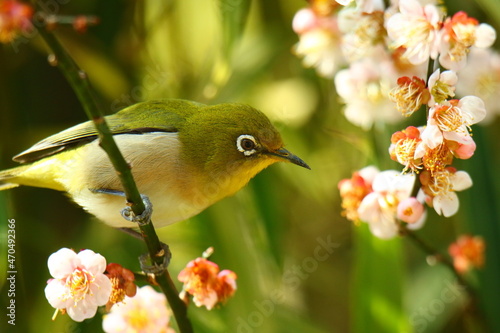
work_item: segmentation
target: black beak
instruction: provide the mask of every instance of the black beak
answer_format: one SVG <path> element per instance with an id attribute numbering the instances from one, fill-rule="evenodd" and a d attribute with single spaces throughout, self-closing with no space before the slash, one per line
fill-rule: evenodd
<path id="1" fill-rule="evenodd" d="M 302 159 L 283 148 L 281 148 L 275 151 L 269 152 L 268 153 L 269 155 L 276 156 L 281 158 L 287 161 L 300 166 L 306 168 L 310 170 L 311 169 Z"/>

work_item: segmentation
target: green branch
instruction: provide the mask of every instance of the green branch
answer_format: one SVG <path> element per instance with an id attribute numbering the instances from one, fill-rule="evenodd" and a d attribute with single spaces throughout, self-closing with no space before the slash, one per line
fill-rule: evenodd
<path id="1" fill-rule="evenodd" d="M 38 31 L 53 53 L 55 57 L 52 62 L 58 66 L 76 93 L 89 119 L 93 121 L 99 136 L 99 144 L 107 154 L 122 184 L 127 202 L 136 216 L 141 215 L 146 209 L 133 177 L 130 166 L 126 161 L 120 151 L 107 124 L 103 113 L 97 108 L 89 81 L 85 72 L 81 70 L 75 62 L 62 46 L 53 34 L 48 32 L 42 28 Z M 187 316 L 187 308 L 184 302 L 179 298 L 177 290 L 167 270 L 165 268 L 162 272 L 155 274 L 156 281 L 166 296 L 176 319 L 180 332 L 193 332 L 192 326 Z M 139 225 L 140 230 L 148 249 L 150 259 L 154 266 L 161 266 L 166 262 L 165 258 L 167 254 L 158 238 L 152 222 L 149 218 L 145 223 Z"/>

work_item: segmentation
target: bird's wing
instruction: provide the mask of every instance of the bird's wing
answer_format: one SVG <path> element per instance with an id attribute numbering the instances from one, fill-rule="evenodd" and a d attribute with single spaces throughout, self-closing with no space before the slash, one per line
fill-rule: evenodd
<path id="1" fill-rule="evenodd" d="M 180 100 L 160 100 L 136 104 L 121 111 L 115 114 L 105 117 L 107 123 L 111 131 L 114 135 L 125 134 L 140 134 L 154 132 L 177 132 L 179 128 L 188 116 L 197 110 L 203 104 Z M 75 148 L 84 144 L 94 141 L 98 136 L 97 132 L 93 123 L 88 121 L 74 126 L 40 141 L 30 148 L 14 157 L 13 160 L 20 163 L 30 163 L 55 154 L 65 150 Z M 181 113 L 178 108 L 181 108 Z"/>

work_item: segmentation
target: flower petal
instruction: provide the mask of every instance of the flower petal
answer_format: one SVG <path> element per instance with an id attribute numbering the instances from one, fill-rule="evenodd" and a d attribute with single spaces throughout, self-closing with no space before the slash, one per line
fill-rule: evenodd
<path id="1" fill-rule="evenodd" d="M 393 189 L 398 177 L 401 176 L 401 173 L 397 171 L 393 170 L 387 170 L 379 173 L 378 173 L 373 182 L 372 186 L 373 190 L 377 192 L 381 192 Z"/>
<path id="2" fill-rule="evenodd" d="M 51 306 L 57 309 L 64 309 L 73 304 L 72 300 L 68 300 L 64 297 L 67 291 L 67 289 L 64 284 L 61 280 L 54 279 L 49 282 L 45 288 L 45 295 L 48 301 Z"/>
<path id="3" fill-rule="evenodd" d="M 372 234 L 379 238 L 384 239 L 390 239 L 394 237 L 398 234 L 398 228 L 395 221 L 391 221 L 386 219 L 381 219 L 380 223 L 370 223 L 369 226 L 370 230 Z"/>
<path id="4" fill-rule="evenodd" d="M 373 166 L 368 166 L 360 170 L 359 171 L 359 175 L 364 179 L 367 184 L 372 184 L 377 174 L 381 172 L 380 171 L 377 167 Z"/>
<path id="5" fill-rule="evenodd" d="M 216 290 L 208 290 L 207 293 L 202 296 L 198 294 L 193 296 L 193 301 L 197 307 L 206 306 L 207 310 L 211 310 L 215 305 L 218 301 L 218 297 L 216 292 L 214 291 Z"/>
<path id="6" fill-rule="evenodd" d="M 65 277 L 73 272 L 76 267 L 80 265 L 80 260 L 77 255 L 73 250 L 66 248 L 62 248 L 49 256 L 48 261 L 48 266 L 50 274 L 56 279 L 60 279 Z"/>
<path id="7" fill-rule="evenodd" d="M 78 253 L 78 257 L 80 258 L 82 264 L 86 269 L 88 271 L 94 275 L 105 272 L 106 267 L 106 259 L 101 255 L 91 250 L 86 249 Z"/>
<path id="8" fill-rule="evenodd" d="M 422 228 L 425 223 L 427 216 L 427 210 L 424 210 L 424 211 L 420 219 L 414 223 L 408 224 L 407 227 L 408 229 L 413 230 L 417 230 L 421 228 Z"/>
<path id="9" fill-rule="evenodd" d="M 484 119 L 486 115 L 486 111 L 484 102 L 479 97 L 473 96 L 465 96 L 460 100 L 458 105 L 464 113 L 465 113 L 469 116 L 471 120 L 470 124 L 474 124 L 479 122 Z"/>
<path id="10" fill-rule="evenodd" d="M 449 141 L 453 141 L 457 142 L 461 144 L 465 144 L 470 143 L 471 138 L 469 133 L 468 132 L 466 126 L 459 131 L 455 132 L 444 132 L 443 135 L 444 138 Z"/>
<path id="11" fill-rule="evenodd" d="M 437 213 L 446 217 L 449 217 L 453 215 L 458 211 L 459 205 L 459 200 L 457 194 L 452 191 L 443 195 L 439 195 L 434 198 L 432 203 Z"/>
<path id="12" fill-rule="evenodd" d="M 450 176 L 452 177 L 453 190 L 456 191 L 461 191 L 471 187 L 473 183 L 471 178 L 469 174 L 467 172 L 463 171 L 457 171 L 454 175 Z"/>
<path id="13" fill-rule="evenodd" d="M 365 196 L 361 202 L 358 208 L 358 213 L 360 220 L 367 223 L 376 222 L 380 213 L 380 208 L 378 203 L 381 196 L 378 192 L 372 192 Z"/>
<path id="14" fill-rule="evenodd" d="M 451 70 L 446 70 L 448 71 L 444 71 L 440 76 L 440 81 L 450 86 L 454 86 L 456 85 L 458 81 L 458 77 L 455 71 Z"/>
<path id="15" fill-rule="evenodd" d="M 98 307 L 93 304 L 94 303 L 90 301 L 86 298 L 79 301 L 77 306 L 71 306 L 66 308 L 66 310 L 69 316 L 75 321 L 80 322 L 86 319 L 94 317 L 97 311 Z"/>
<path id="16" fill-rule="evenodd" d="M 425 145 L 432 149 L 436 148 L 439 145 L 443 142 L 443 134 L 435 123 L 434 119 L 429 119 L 428 123 L 424 130 L 423 130 L 421 134 L 421 138 Z"/>
<path id="17" fill-rule="evenodd" d="M 108 277 L 104 274 L 100 274 L 96 276 L 94 281 L 90 287 L 91 292 L 93 296 L 93 302 L 95 302 L 96 306 L 101 306 L 107 303 L 112 290 L 112 284 Z"/>
<path id="18" fill-rule="evenodd" d="M 494 42 L 496 38 L 496 32 L 494 28 L 487 24 L 483 23 L 477 27 L 476 32 L 476 40 L 474 46 L 481 48 L 486 48 L 491 46 Z"/>

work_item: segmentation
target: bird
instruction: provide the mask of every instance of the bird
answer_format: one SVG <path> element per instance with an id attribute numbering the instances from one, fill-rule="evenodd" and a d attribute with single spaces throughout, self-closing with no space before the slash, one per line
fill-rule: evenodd
<path id="1" fill-rule="evenodd" d="M 151 218 L 155 227 L 159 228 L 190 218 L 222 199 L 234 194 L 242 188 L 257 174 L 265 168 L 277 162 L 288 162 L 310 169 L 304 161 L 285 148 L 280 134 L 264 113 L 248 105 L 239 103 L 227 103 L 211 105 L 180 99 L 163 99 L 141 102 L 127 107 L 114 114 L 104 117 L 120 150 L 130 167 L 140 193 L 148 197 L 154 206 Z M 124 205 L 124 195 L 120 181 L 107 155 L 99 145 L 98 134 L 92 122 L 87 121 L 48 137 L 12 158 L 22 165 L 0 172 L 0 190 L 7 190 L 21 185 L 51 189 L 66 192 L 74 202 L 109 226 L 117 228 L 133 228 L 133 226 L 119 214 Z"/>

